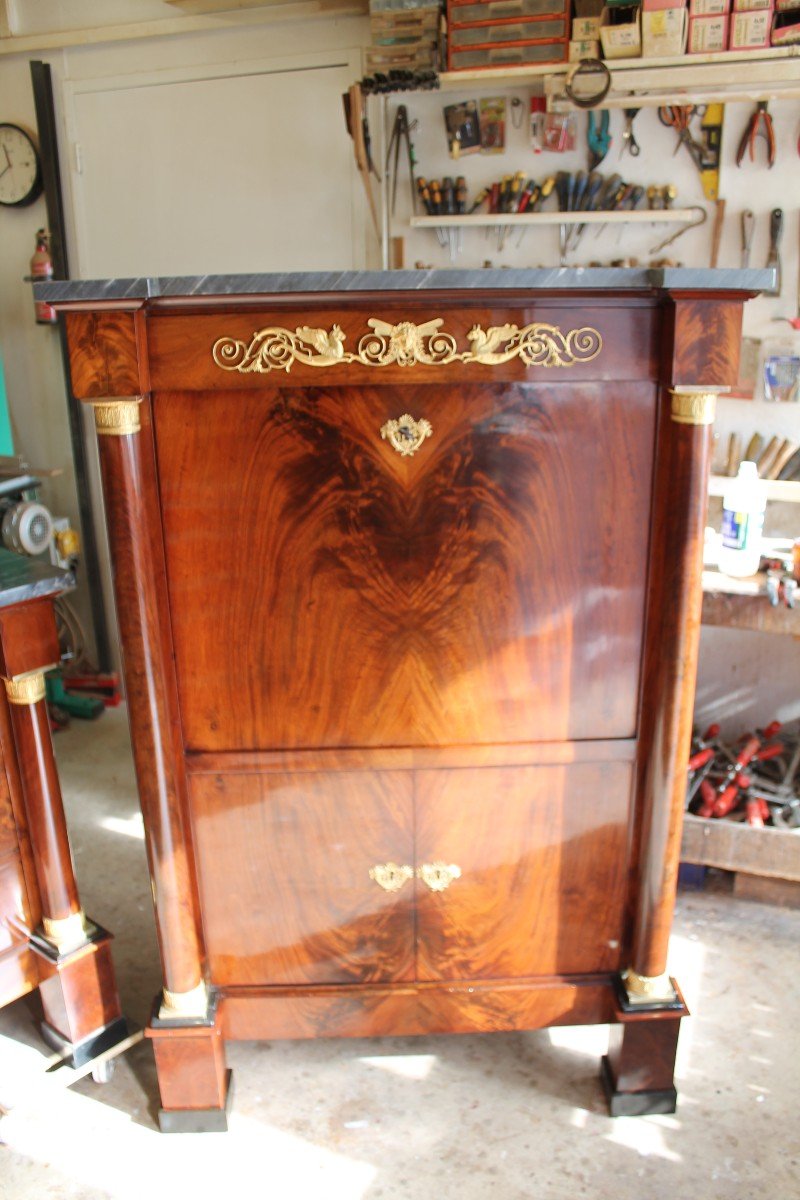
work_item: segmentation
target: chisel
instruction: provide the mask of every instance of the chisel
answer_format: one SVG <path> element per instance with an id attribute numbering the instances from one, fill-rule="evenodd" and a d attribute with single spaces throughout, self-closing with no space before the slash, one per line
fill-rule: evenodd
<path id="1" fill-rule="evenodd" d="M 741 266 L 744 270 L 749 267 L 751 247 L 755 221 L 754 214 L 751 210 L 747 209 L 741 213 Z"/>
<path id="2" fill-rule="evenodd" d="M 771 468 L 782 444 L 782 439 L 774 435 L 770 440 L 757 462 L 757 472 L 760 478 L 766 478 L 768 472 Z"/>
<path id="3" fill-rule="evenodd" d="M 742 447 L 741 438 L 738 433 L 732 432 L 729 438 L 726 473 L 730 477 L 736 477 L 739 466 L 742 460 Z"/>
<path id="4" fill-rule="evenodd" d="M 763 446 L 763 438 L 759 433 L 755 433 L 751 436 L 744 454 L 743 461 L 757 462 L 758 456 Z"/>
<path id="5" fill-rule="evenodd" d="M 781 480 L 793 480 L 800 477 L 800 450 L 798 450 L 790 460 L 789 460 L 781 471 L 778 478 Z"/>
<path id="6" fill-rule="evenodd" d="M 800 448 L 797 442 L 785 438 L 772 464 L 765 477 L 771 480 L 776 480 L 780 477 L 781 473 Z"/>

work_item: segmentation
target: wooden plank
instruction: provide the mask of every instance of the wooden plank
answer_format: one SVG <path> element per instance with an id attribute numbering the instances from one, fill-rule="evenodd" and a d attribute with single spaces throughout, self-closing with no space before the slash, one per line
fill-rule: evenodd
<path id="1" fill-rule="evenodd" d="M 764 494 L 768 500 L 777 500 L 787 503 L 800 503 L 800 481 L 790 480 L 762 480 L 761 483 Z M 731 477 L 720 475 L 712 475 L 709 480 L 709 496 L 722 497 L 732 481 Z"/>
<path id="2" fill-rule="evenodd" d="M 734 895 L 739 898 L 800 909 L 800 882 L 748 874 L 744 872 L 737 872 L 734 881 Z"/>
<path id="3" fill-rule="evenodd" d="M 410 225 L 417 228 L 505 226 L 509 227 L 530 225 L 632 223 L 649 224 L 663 223 L 688 224 L 697 220 L 697 208 L 666 210 L 626 210 L 621 212 L 607 211 L 578 211 L 521 213 L 494 213 L 451 215 L 419 216 L 410 218 Z"/>
<path id="4" fill-rule="evenodd" d="M 759 828 L 737 822 L 702 818 L 687 814 L 684 821 L 680 861 L 774 878 L 800 881 L 800 833 L 791 833 L 767 827 Z"/>
<path id="5" fill-rule="evenodd" d="M 784 605 L 772 606 L 764 595 L 746 595 L 705 592 L 703 597 L 702 616 L 701 620 L 703 625 L 738 629 L 800 637 L 800 608 L 790 609 Z"/>

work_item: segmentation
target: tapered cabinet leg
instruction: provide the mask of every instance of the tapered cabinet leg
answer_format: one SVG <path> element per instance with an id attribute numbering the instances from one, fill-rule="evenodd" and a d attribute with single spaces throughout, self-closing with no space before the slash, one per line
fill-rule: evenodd
<path id="1" fill-rule="evenodd" d="M 161 1021 L 155 1012 L 146 1034 L 152 1041 L 157 1071 L 161 1103 L 158 1122 L 162 1132 L 222 1132 L 227 1130 L 227 1112 L 232 1098 L 231 1072 L 226 1069 L 224 1041 L 216 1010 L 211 1020 L 179 1026 L 173 1021 Z"/>

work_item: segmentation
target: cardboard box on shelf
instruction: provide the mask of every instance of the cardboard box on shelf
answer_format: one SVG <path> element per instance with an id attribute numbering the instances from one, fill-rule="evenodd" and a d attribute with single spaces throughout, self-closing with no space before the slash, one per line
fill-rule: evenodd
<path id="1" fill-rule="evenodd" d="M 773 0 L 733 0 L 732 8 L 734 12 L 772 9 L 774 6 Z"/>
<path id="2" fill-rule="evenodd" d="M 687 35 L 687 9 L 683 6 L 652 10 L 645 7 L 642 12 L 641 21 L 642 55 L 646 58 L 666 57 L 681 55 L 685 51 Z"/>
<path id="3" fill-rule="evenodd" d="M 709 16 L 724 15 L 730 12 L 731 0 L 690 0 L 689 7 L 689 11 L 690 17 L 699 16 Z"/>
<path id="4" fill-rule="evenodd" d="M 600 58 L 600 44 L 599 40 L 587 39 L 582 40 L 569 40 L 568 61 L 575 62 L 590 58 Z"/>
<path id="5" fill-rule="evenodd" d="M 630 5 L 610 6 L 606 5 L 602 11 L 600 32 L 603 54 L 606 59 L 637 57 L 641 56 L 641 10 L 639 5 Z"/>
<path id="6" fill-rule="evenodd" d="M 788 45 L 800 42 L 800 9 L 779 12 L 775 12 L 771 35 L 771 45 L 776 46 Z"/>
<path id="7" fill-rule="evenodd" d="M 772 3 L 768 9 L 761 9 L 754 11 L 734 12 L 731 16 L 728 48 L 732 50 L 744 50 L 761 48 L 769 46 L 772 22 Z"/>
<path id="8" fill-rule="evenodd" d="M 604 0 L 573 0 L 574 14 L 576 18 L 589 17 L 600 17 L 604 6 Z"/>
<path id="9" fill-rule="evenodd" d="M 692 54 L 701 54 L 712 53 L 727 50 L 728 43 L 729 16 L 725 14 L 709 16 L 690 16 L 689 23 L 687 53 Z"/>
<path id="10" fill-rule="evenodd" d="M 599 40 L 600 18 L 599 12 L 596 16 L 586 17 L 574 17 L 572 21 L 571 30 L 571 38 L 576 41 L 585 40 Z"/>

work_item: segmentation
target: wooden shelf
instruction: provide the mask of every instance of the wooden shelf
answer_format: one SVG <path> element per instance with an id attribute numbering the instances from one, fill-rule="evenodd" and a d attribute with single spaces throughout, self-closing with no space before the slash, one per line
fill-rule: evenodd
<path id="1" fill-rule="evenodd" d="M 608 59 L 607 65 L 612 75 L 612 87 L 602 104 L 603 108 L 627 108 L 635 101 L 637 106 L 653 106 L 678 102 L 683 98 L 694 103 L 789 98 L 800 96 L 800 44 L 756 51 L 729 51 L 710 54 L 684 55 L 665 58 Z M 564 93 L 563 84 L 571 63 L 550 63 L 536 66 L 487 68 L 443 73 L 438 76 L 442 90 L 474 90 L 482 84 L 495 88 L 499 82 L 508 87 L 530 87 L 548 96 L 548 107 L 555 111 L 569 111 L 576 107 Z"/>
<path id="2" fill-rule="evenodd" d="M 613 211 L 593 211 L 475 214 L 423 216 L 410 218 L 410 225 L 415 228 L 468 227 L 503 227 L 516 228 L 534 225 L 547 225 L 625 223 L 645 224 L 650 223 L 665 223 L 688 224 L 697 219 L 697 208 L 684 209 Z"/>
<path id="3" fill-rule="evenodd" d="M 704 584 L 701 624 L 707 626 L 781 635 L 800 636 L 800 609 L 790 609 L 784 605 L 774 606 L 770 604 L 765 593 L 754 595 L 736 594 L 714 591 L 706 591 Z"/>
<path id="4" fill-rule="evenodd" d="M 761 480 L 767 499 L 789 503 L 800 503 L 800 481 Z M 709 496 L 721 497 L 733 481 L 733 477 L 712 475 L 709 480 Z"/>
<path id="5" fill-rule="evenodd" d="M 684 819 L 681 853 L 681 861 L 766 877 L 800 881 L 800 834 L 767 827 L 757 828 L 740 822 L 701 818 L 687 813 Z"/>

